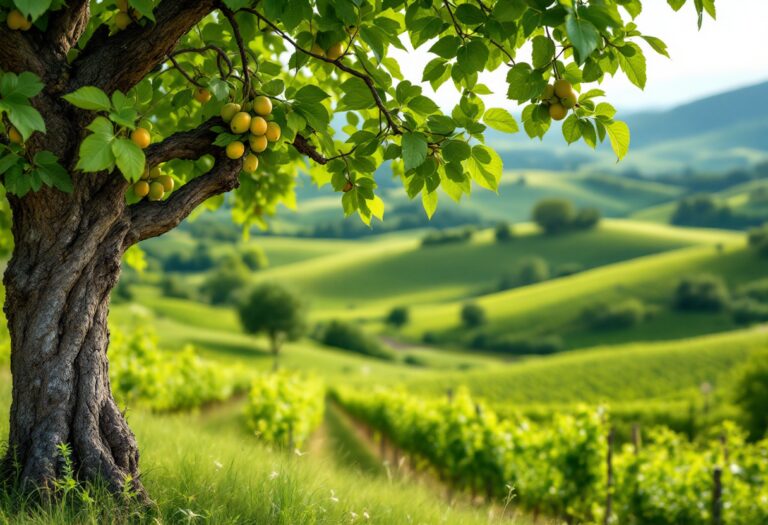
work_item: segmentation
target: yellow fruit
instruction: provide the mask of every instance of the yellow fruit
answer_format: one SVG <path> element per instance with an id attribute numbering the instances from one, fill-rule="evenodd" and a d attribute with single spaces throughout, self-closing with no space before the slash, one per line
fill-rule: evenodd
<path id="1" fill-rule="evenodd" d="M 544 91 L 541 96 L 542 100 L 548 100 L 554 97 L 554 86 L 551 84 L 549 84 L 545 87 Z"/>
<path id="2" fill-rule="evenodd" d="M 346 193 L 352 190 L 354 186 L 353 185 L 350 181 L 347 181 L 343 188 L 342 189 L 343 192 Z"/>
<path id="3" fill-rule="evenodd" d="M 158 181 L 154 181 L 149 184 L 149 199 L 153 201 L 158 201 L 162 199 L 165 195 L 165 191 L 162 183 Z"/>
<path id="4" fill-rule="evenodd" d="M 140 178 L 142 180 L 149 180 L 150 178 L 150 172 L 148 168 L 145 168 L 144 172 L 143 173 Z"/>
<path id="5" fill-rule="evenodd" d="M 13 30 L 20 30 L 25 31 L 31 28 L 31 23 L 27 19 L 19 10 L 13 10 L 8 14 L 6 22 L 8 27 Z"/>
<path id="6" fill-rule="evenodd" d="M 132 22 L 132 20 L 128 14 L 123 12 L 118 12 L 114 19 L 116 26 L 118 30 L 123 30 L 127 28 Z"/>
<path id="7" fill-rule="evenodd" d="M 161 183 L 165 192 L 167 193 L 173 191 L 175 184 L 174 179 L 167 175 L 158 178 L 157 181 Z"/>
<path id="8" fill-rule="evenodd" d="M 116 0 L 116 6 L 119 11 L 123 12 L 127 12 L 128 10 L 128 0 Z"/>
<path id="9" fill-rule="evenodd" d="M 244 133 L 248 131 L 251 123 L 251 115 L 246 112 L 238 112 L 232 119 L 231 124 L 230 122 L 231 131 L 236 134 L 240 134 Z"/>
<path id="10" fill-rule="evenodd" d="M 549 114 L 552 119 L 558 121 L 562 120 L 567 116 L 568 111 L 561 103 L 555 103 L 549 106 Z"/>
<path id="11" fill-rule="evenodd" d="M 560 98 L 564 98 L 574 91 L 573 90 L 571 83 L 564 79 L 557 79 L 554 84 L 554 91 L 555 95 Z"/>
<path id="12" fill-rule="evenodd" d="M 196 100 L 202 104 L 205 104 L 211 100 L 211 95 L 210 91 L 204 88 L 196 88 L 194 95 L 195 100 Z"/>
<path id="13" fill-rule="evenodd" d="M 267 137 L 263 135 L 255 136 L 252 135 L 250 138 L 250 147 L 252 151 L 256 153 L 260 153 L 266 150 L 268 143 Z"/>
<path id="14" fill-rule="evenodd" d="M 336 43 L 329 48 L 326 52 L 326 58 L 333 60 L 337 60 L 344 55 L 344 48 L 342 43 Z"/>
<path id="15" fill-rule="evenodd" d="M 226 146 L 226 152 L 227 156 L 231 159 L 238 159 L 242 157 L 245 152 L 245 147 L 243 143 L 239 141 L 236 141 L 231 143 Z"/>
<path id="16" fill-rule="evenodd" d="M 139 127 L 131 133 L 131 139 L 136 145 L 142 149 L 144 149 L 148 147 L 151 141 L 151 137 L 149 131 L 143 128 Z"/>
<path id="17" fill-rule="evenodd" d="M 11 142 L 19 145 L 23 144 L 23 138 L 22 136 L 15 127 L 11 126 L 8 130 L 8 137 Z"/>
<path id="18" fill-rule="evenodd" d="M 243 171 L 247 173 L 254 173 L 258 167 L 258 158 L 255 154 L 250 154 L 245 157 L 243 164 Z"/>
<path id="19" fill-rule="evenodd" d="M 276 142 L 280 138 L 281 134 L 281 129 L 279 125 L 275 122 L 268 122 L 267 129 L 265 135 L 268 141 L 272 142 Z"/>
<path id="20" fill-rule="evenodd" d="M 144 180 L 140 180 L 133 185 L 133 189 L 136 196 L 140 198 L 143 198 L 149 194 L 150 190 L 150 184 Z"/>
<path id="21" fill-rule="evenodd" d="M 223 106 L 220 114 L 223 120 L 227 123 L 229 123 L 237 113 L 241 111 L 241 105 L 234 103 L 228 103 Z"/>
<path id="22" fill-rule="evenodd" d="M 263 116 L 267 116 L 271 114 L 272 110 L 272 101 L 267 97 L 262 95 L 256 97 L 253 101 L 253 108 L 255 112 L 259 115 Z"/>
<path id="23" fill-rule="evenodd" d="M 253 135 L 263 135 L 266 133 L 268 125 L 266 120 L 260 116 L 256 116 L 251 120 L 250 131 Z"/>
<path id="24" fill-rule="evenodd" d="M 571 109 L 575 107 L 577 103 L 577 97 L 575 93 L 571 92 L 565 97 L 561 98 L 561 102 L 563 106 L 567 109 Z"/>
<path id="25" fill-rule="evenodd" d="M 162 173 L 161 169 L 157 166 L 156 166 L 149 171 L 149 176 L 151 179 L 155 179 L 161 177 Z"/>
<path id="26" fill-rule="evenodd" d="M 323 56 L 325 56 L 325 52 L 324 52 L 323 48 L 316 43 L 314 43 L 311 49 L 311 52 L 316 55 Z"/>

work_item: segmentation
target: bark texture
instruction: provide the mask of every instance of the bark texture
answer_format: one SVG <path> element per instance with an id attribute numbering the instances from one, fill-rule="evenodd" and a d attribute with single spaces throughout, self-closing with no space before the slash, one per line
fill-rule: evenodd
<path id="1" fill-rule="evenodd" d="M 105 480 L 114 492 L 123 493 L 126 487 L 147 498 L 141 482 L 137 442 L 111 394 L 108 371 L 109 332 L 107 325 L 110 293 L 120 277 L 120 260 L 126 249 L 141 240 L 160 235 L 175 227 L 207 198 L 237 188 L 241 163 L 227 159 L 211 146 L 213 119 L 194 130 L 180 132 L 146 151 L 149 166 L 175 158 L 194 159 L 212 152 L 218 159 L 210 172 L 179 188 L 167 201 L 126 206 L 124 196 L 128 184 L 119 173 L 82 174 L 71 171 L 74 189 L 70 195 L 46 188 L 21 198 L 9 196 L 13 217 L 14 252 L 5 274 L 6 300 L 4 308 L 10 333 L 13 395 L 7 456 L 0 460 L 0 475 L 18 476 L 29 485 L 48 487 L 60 476 L 63 461 L 57 447 L 68 443 L 79 478 Z M 126 91 L 164 61 L 180 37 L 217 6 L 214 0 L 165 0 L 156 8 L 157 25 L 134 26 L 110 38 L 105 30 L 97 30 L 88 43 L 79 43 L 90 17 L 89 0 L 71 0 L 66 8 L 52 15 L 47 31 L 14 32 L 0 26 L 0 69 L 14 72 L 33 71 L 43 79 L 47 87 L 32 102 L 46 120 L 47 134 L 35 134 L 26 144 L 30 156 L 41 150 L 53 151 L 63 165 L 74 171 L 77 150 L 93 115 L 67 105 L 60 96 L 84 85 L 96 85 L 109 92 L 119 89 Z M 77 43 L 83 50 L 71 64 L 65 57 Z"/>

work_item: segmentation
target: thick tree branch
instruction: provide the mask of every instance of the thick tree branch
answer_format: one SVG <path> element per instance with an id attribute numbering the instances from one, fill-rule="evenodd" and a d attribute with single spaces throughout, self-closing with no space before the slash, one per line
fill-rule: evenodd
<path id="1" fill-rule="evenodd" d="M 33 38 L 31 34 L 35 29 L 25 33 L 7 28 L 6 23 L 0 24 L 0 69 L 11 72 L 18 73 L 25 71 L 30 71 L 42 78 L 47 78 L 47 66 L 39 48 Z"/>
<path id="2" fill-rule="evenodd" d="M 129 207 L 131 228 L 126 240 L 126 248 L 140 241 L 153 237 L 159 236 L 178 226 L 188 215 L 209 198 L 232 191 L 239 186 L 239 174 L 242 168 L 242 160 L 229 160 L 221 149 L 215 164 L 209 172 L 196 178 L 179 188 L 165 202 L 155 202 L 143 201 Z"/>
<path id="3" fill-rule="evenodd" d="M 65 62 L 67 54 L 70 50 L 78 41 L 87 28 L 90 18 L 90 0 L 70 0 L 67 7 L 59 11 L 52 13 L 48 28 L 45 37 L 53 48 L 53 52 L 63 61 Z"/>
<path id="4" fill-rule="evenodd" d="M 166 60 L 167 55 L 172 52 L 179 39 L 216 7 L 216 0 L 164 0 L 155 10 L 156 24 L 147 21 L 145 26 L 136 23 L 110 37 L 104 27 L 97 31 L 89 41 L 81 54 L 73 64 L 73 74 L 70 88 L 75 89 L 87 85 L 94 85 L 109 93 L 119 89 L 125 92 L 138 83 L 151 71 Z"/>
<path id="5" fill-rule="evenodd" d="M 145 152 L 148 166 L 152 167 L 172 159 L 197 159 L 206 154 L 213 154 L 222 150 L 212 145 L 217 134 L 211 129 L 217 125 L 224 126 L 224 122 L 217 117 L 210 119 L 196 128 L 191 130 L 175 133 L 161 142 L 151 145 Z"/>

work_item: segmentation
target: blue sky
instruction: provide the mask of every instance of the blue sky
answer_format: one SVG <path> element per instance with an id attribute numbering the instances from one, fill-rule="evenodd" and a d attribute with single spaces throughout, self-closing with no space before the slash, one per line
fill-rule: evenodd
<path id="1" fill-rule="evenodd" d="M 667 42 L 672 60 L 667 59 L 648 49 L 648 84 L 644 92 L 622 79 L 610 79 L 602 84 L 610 101 L 620 109 L 627 111 L 670 107 L 733 88 L 768 80 L 768 0 L 717 0 L 718 18 L 716 22 L 706 17 L 701 31 L 697 31 L 696 18 L 692 6 L 688 6 L 678 13 L 674 13 L 664 0 L 645 0 L 643 12 L 637 20 L 640 30 L 647 34 L 661 38 Z M 500 70 L 487 75 L 482 79 L 496 94 L 486 98 L 486 105 L 507 107 L 514 111 L 504 94 L 506 90 L 504 79 L 505 71 Z M 424 66 L 431 56 L 422 50 L 398 57 L 405 77 L 419 82 Z M 451 107 L 458 98 L 453 85 L 445 84 L 435 96 L 442 107 Z"/>

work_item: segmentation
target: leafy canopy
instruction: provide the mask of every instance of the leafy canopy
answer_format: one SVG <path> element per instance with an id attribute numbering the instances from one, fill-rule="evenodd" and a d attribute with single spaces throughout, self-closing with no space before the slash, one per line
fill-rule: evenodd
<path id="1" fill-rule="evenodd" d="M 412 199 L 420 196 L 428 216 L 437 209 L 439 189 L 457 202 L 475 186 L 497 191 L 502 171 L 501 157 L 484 143 L 488 129 L 515 134 L 520 126 L 513 114 L 521 110 L 521 126 L 530 137 L 544 137 L 553 123 L 546 104 L 548 84 L 564 78 L 576 89 L 576 102 L 561 126 L 565 142 L 582 141 L 593 148 L 607 139 L 619 160 L 629 151 L 630 133 L 598 86 L 605 77 L 622 74 L 642 90 L 646 83 L 646 51 L 668 55 L 664 41 L 643 33 L 633 20 L 642 12 L 642 0 L 259 0 L 223 0 L 222 4 L 182 37 L 168 59 L 128 92 L 105 93 L 88 85 L 64 96 L 69 104 L 94 112 L 73 173 L 119 170 L 128 180 L 137 181 L 147 167 L 145 153 L 128 138 L 137 126 L 151 128 L 154 142 L 217 117 L 226 102 L 245 104 L 259 94 L 271 98 L 274 108 L 271 117 L 282 129 L 282 140 L 259 155 L 259 169 L 253 173 L 242 173 L 233 201 L 236 222 L 261 225 L 280 203 L 295 206 L 295 175 L 306 171 L 316 183 L 339 192 L 345 214 L 357 213 L 367 223 L 384 215 L 384 203 L 377 193 L 376 173 L 393 172 Z M 52 154 L 42 151 L 30 159 L 23 145 L 3 141 L 0 147 L 0 168 L 6 192 L 22 196 L 45 185 L 71 191 L 71 177 Z M 33 74 L 0 73 L 0 111 L 7 136 L 12 125 L 27 140 L 35 133 L 45 133 L 45 124 L 32 103 L 44 86 Z M 419 85 L 405 79 L 391 50 L 426 49 L 430 57 L 420 81 L 436 89 L 448 82 L 462 95 L 454 108 L 441 108 Z M 63 0 L 0 0 L 0 20 L 15 8 L 35 24 L 32 30 L 45 28 L 54 12 L 66 8 Z M 91 2 L 91 20 L 78 48 L 103 24 L 115 34 L 127 20 L 114 1 Z M 162 168 L 181 185 L 213 168 L 213 157 L 205 155 L 196 160 L 171 159 Z M 482 72 L 505 69 L 508 107 L 485 107 L 484 98 L 492 89 L 480 81 Z M 160 0 L 127 0 L 132 24 L 153 25 Z M 215 127 L 217 147 L 242 139 L 222 124 Z M 714 0 L 693 0 L 700 26 L 705 13 L 715 18 Z M 687 0 L 667 0 L 672 10 L 682 9 Z M 202 89 L 211 94 L 209 102 L 195 96 Z M 208 201 L 209 207 L 223 204 L 223 196 Z M 129 202 L 139 200 L 128 191 Z"/>

